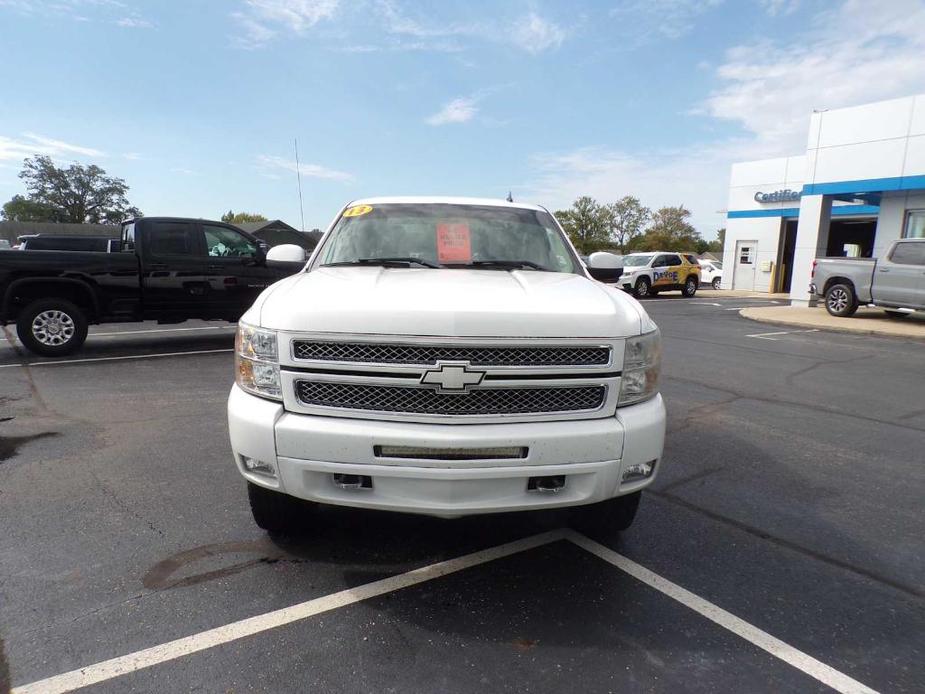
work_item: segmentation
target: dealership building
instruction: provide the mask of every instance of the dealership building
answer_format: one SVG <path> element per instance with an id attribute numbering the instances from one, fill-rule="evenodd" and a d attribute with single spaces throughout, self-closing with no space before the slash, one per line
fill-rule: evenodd
<path id="1" fill-rule="evenodd" d="M 841 109 L 815 112 L 810 117 L 807 151 L 796 156 L 739 163 L 732 166 L 723 257 L 723 288 L 765 292 L 790 292 L 792 304 L 807 306 L 813 259 L 824 256 L 879 257 L 894 240 L 904 237 L 925 237 L 925 94 Z"/>

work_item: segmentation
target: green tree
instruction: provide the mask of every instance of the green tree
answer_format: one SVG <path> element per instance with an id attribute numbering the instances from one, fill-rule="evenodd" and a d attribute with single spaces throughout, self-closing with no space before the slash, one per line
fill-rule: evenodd
<path id="1" fill-rule="evenodd" d="M 17 193 L 12 199 L 2 206 L 2 216 L 5 221 L 34 222 L 59 222 L 64 221 L 61 217 L 60 211 L 42 203 L 33 201 Z"/>
<path id="2" fill-rule="evenodd" d="M 257 222 L 264 222 L 269 220 L 261 214 L 244 212 L 234 213 L 230 208 L 229 211 L 221 216 L 221 221 L 228 223 L 235 224 Z"/>
<path id="3" fill-rule="evenodd" d="M 57 167 L 50 157 L 39 155 L 25 160 L 19 176 L 25 183 L 29 197 L 16 196 L 4 206 L 4 216 L 11 214 L 18 216 L 18 221 L 50 221 L 80 223 L 117 223 L 127 217 L 142 215 L 138 209 L 130 205 L 126 195 L 129 189 L 123 179 L 107 175 L 103 169 L 95 165 L 83 165 L 75 163 L 66 168 Z"/>
<path id="4" fill-rule="evenodd" d="M 640 203 L 638 198 L 631 196 L 625 196 L 606 207 L 603 212 L 610 242 L 623 254 L 631 242 L 642 233 L 643 228 L 651 215 L 651 211 Z"/>
<path id="5" fill-rule="evenodd" d="M 589 196 L 582 196 L 575 200 L 571 208 L 563 211 L 558 211 L 554 214 L 579 252 L 583 254 L 588 254 L 606 246 L 608 239 L 608 228 L 606 222 L 606 209 Z"/>
<path id="6" fill-rule="evenodd" d="M 717 239 L 713 241 L 709 242 L 707 250 L 715 254 L 722 254 L 724 247 L 726 228 L 720 228 L 717 232 Z"/>
<path id="7" fill-rule="evenodd" d="M 650 226 L 642 236 L 637 238 L 633 244 L 633 250 L 648 251 L 656 251 L 697 252 L 698 242 L 702 242 L 702 238 L 688 220 L 692 213 L 682 205 L 675 207 L 663 207 L 652 214 Z"/>

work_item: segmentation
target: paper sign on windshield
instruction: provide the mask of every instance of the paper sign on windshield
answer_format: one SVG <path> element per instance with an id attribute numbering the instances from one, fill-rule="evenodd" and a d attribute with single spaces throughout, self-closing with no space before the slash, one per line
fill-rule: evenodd
<path id="1" fill-rule="evenodd" d="M 452 223 L 445 222 L 436 224 L 436 238 L 439 264 L 456 263 L 471 263 L 471 246 L 469 226 L 465 223 Z"/>

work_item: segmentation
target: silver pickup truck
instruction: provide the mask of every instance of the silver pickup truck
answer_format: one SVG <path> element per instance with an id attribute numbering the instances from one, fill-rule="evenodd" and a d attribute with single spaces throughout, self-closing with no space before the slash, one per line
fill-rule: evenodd
<path id="1" fill-rule="evenodd" d="M 824 297 L 826 309 L 832 316 L 845 317 L 852 316 L 860 305 L 872 305 L 883 308 L 890 317 L 900 318 L 908 316 L 911 310 L 925 311 L 925 239 L 904 239 L 895 242 L 884 258 L 822 258 L 814 261 L 813 276 L 810 293 L 815 296 Z"/>

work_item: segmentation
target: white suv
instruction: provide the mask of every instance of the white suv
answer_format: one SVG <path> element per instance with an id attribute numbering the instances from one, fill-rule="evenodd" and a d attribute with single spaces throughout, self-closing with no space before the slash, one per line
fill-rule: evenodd
<path id="1" fill-rule="evenodd" d="M 658 389 L 660 338 L 658 329 L 638 302 L 620 291 L 592 280 L 552 215 L 542 207 L 498 201 L 451 198 L 377 198 L 354 202 L 339 213 L 303 271 L 269 287 L 241 319 L 236 344 L 236 380 L 227 403 L 233 460 L 248 483 L 251 506 L 257 524 L 271 532 L 287 532 L 301 525 L 312 502 L 443 516 L 578 506 L 580 519 L 622 530 L 632 522 L 642 489 L 653 481 L 662 457 L 666 415 Z M 300 260 L 301 248 L 280 246 L 270 249 L 267 261 Z M 613 256 L 593 254 L 589 267 L 612 267 Z"/>
<path id="2" fill-rule="evenodd" d="M 722 274 L 722 263 L 718 261 L 712 261 L 701 259 L 699 261 L 701 269 L 701 284 L 710 286 L 717 291 L 721 288 Z"/>

